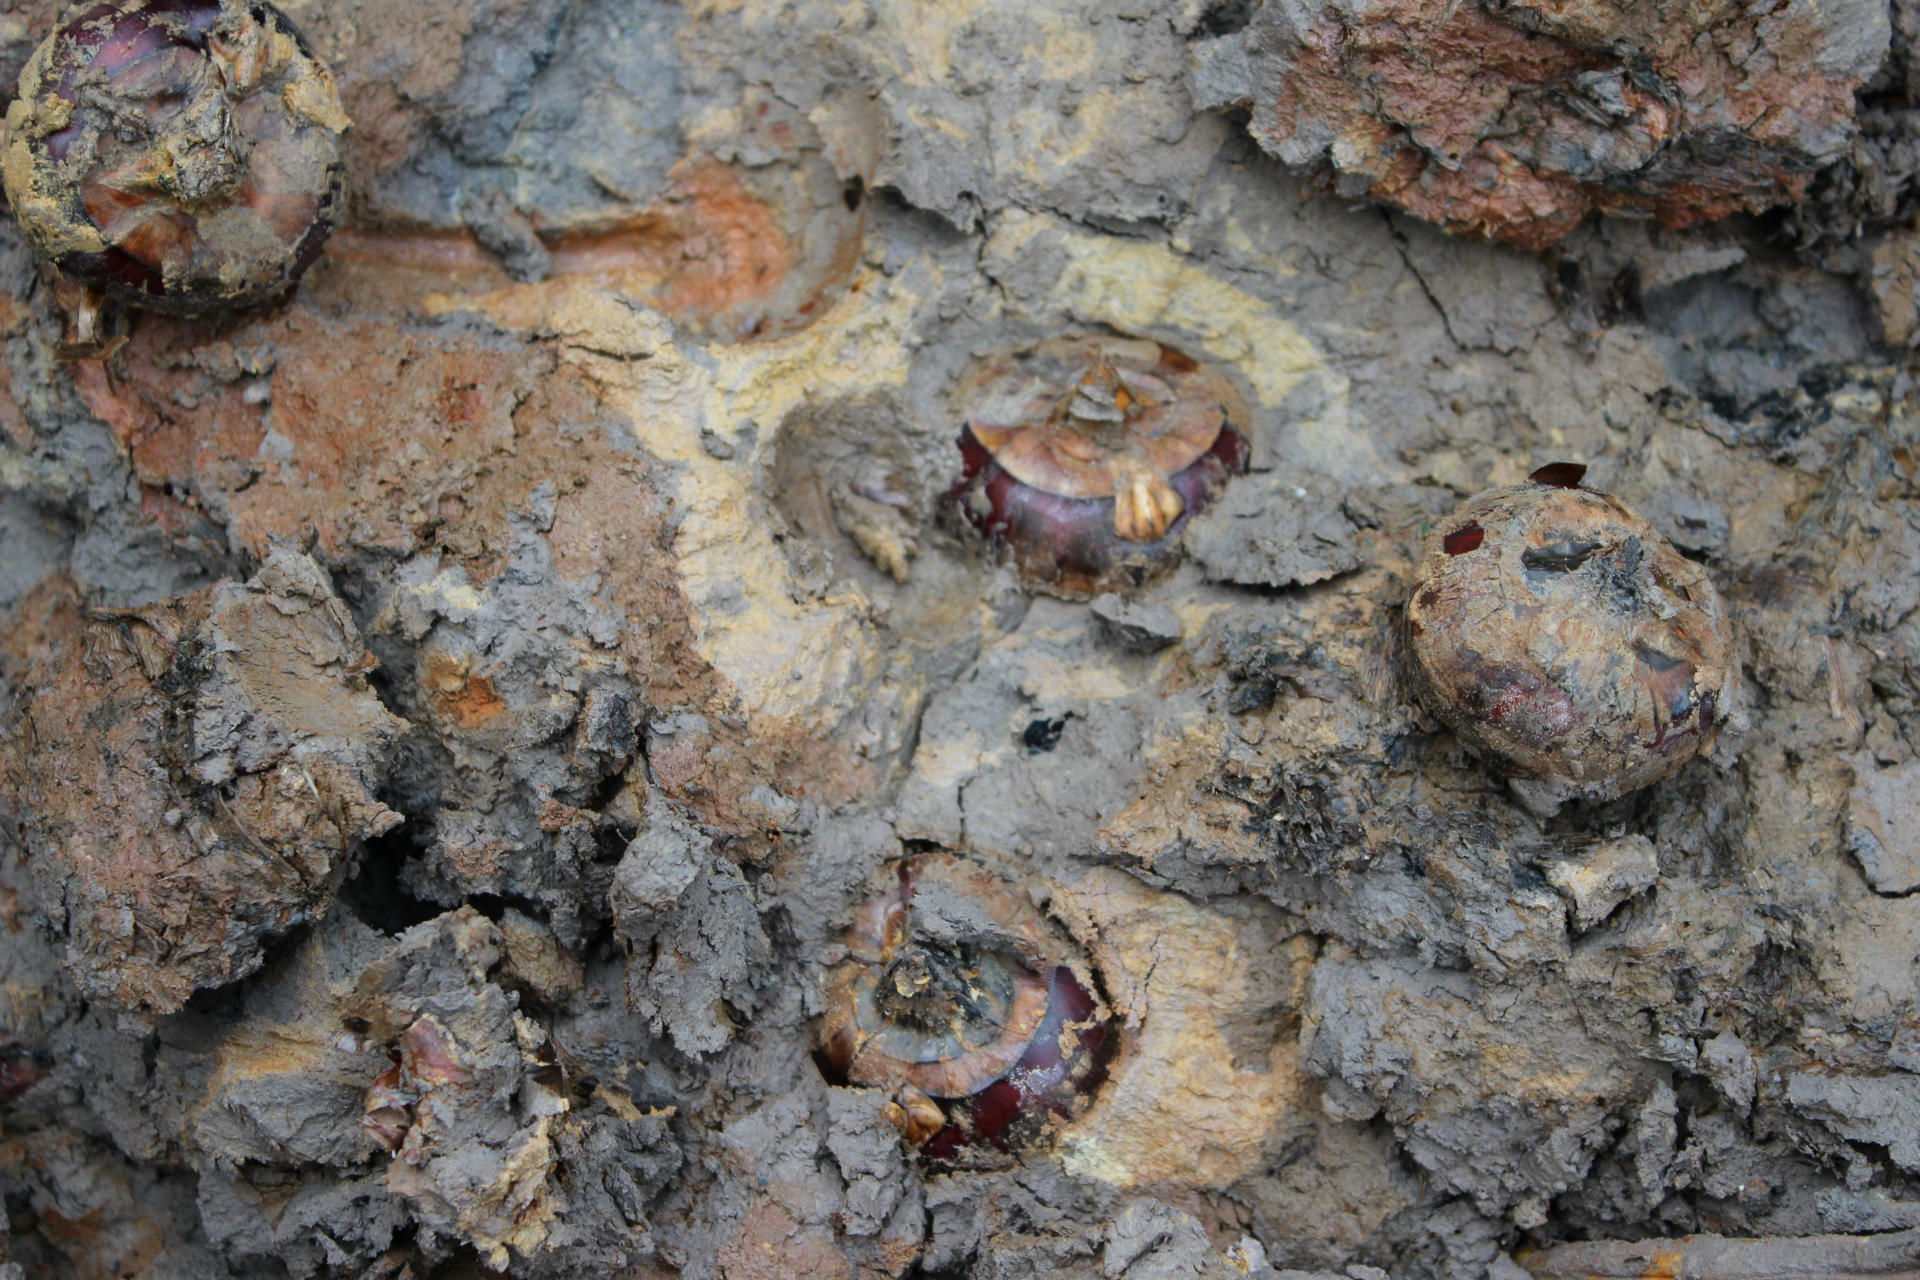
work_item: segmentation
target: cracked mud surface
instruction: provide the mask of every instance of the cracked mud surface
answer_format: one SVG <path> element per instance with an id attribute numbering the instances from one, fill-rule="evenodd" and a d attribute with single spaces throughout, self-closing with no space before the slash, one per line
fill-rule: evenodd
<path id="1" fill-rule="evenodd" d="M 285 4 L 335 73 L 348 115 L 348 218 L 285 305 L 215 320 L 132 315 L 111 358 L 61 362 L 65 299 L 0 222 L 0 830 L 0 1276 L 307 1277 L 1106 1277 L 1616 1275 L 1670 1253 L 1705 1274 L 1903 1274 L 1920 1243 L 1920 410 L 1909 345 L 1920 331 L 1920 238 L 1910 229 L 1910 6 L 1780 11 L 1776 60 L 1740 83 L 1770 115 L 1765 138 L 1728 132 L 1756 104 L 1713 95 L 1759 38 L 1747 10 L 1629 16 L 1615 6 L 1465 4 L 1450 19 L 1525 47 L 1494 67 L 1554 145 L 1524 160 L 1551 202 L 1461 204 L 1477 164 L 1510 121 L 1349 86 L 1395 6 L 1208 5 L 1189 0 L 977 5 L 430 0 L 399 30 L 384 3 Z M 1467 497 L 1574 459 L 1708 573 L 1732 616 L 1746 726 L 1649 790 L 1540 817 L 1410 697 L 1402 612 L 1426 535 Z M 1049 1151 L 929 1168 L 898 1140 L 884 1089 L 829 1085 L 814 1060 L 813 1024 L 854 907 L 897 859 L 940 848 L 993 868 L 1073 942 L 1121 1036 L 1106 1084 Z M 949 506 L 969 373 L 997 354 L 1076 334 L 1151 339 L 1203 362 L 1246 407 L 1252 466 L 1185 528 L 1185 562 L 1140 592 L 1063 602 L 987 562 Z M 1632 164 L 1604 57 L 1640 69 L 1618 85 L 1668 113 L 1659 167 Z M 57 6 L 20 2 L 0 13 L 0 73 L 18 70 Z M 1276 85 L 1319 95 L 1290 116 L 1318 150 L 1275 140 Z M 1449 76 L 1479 46 L 1438 30 Z M 1433 223 L 1492 231 L 1549 253 L 1447 234 Z"/>

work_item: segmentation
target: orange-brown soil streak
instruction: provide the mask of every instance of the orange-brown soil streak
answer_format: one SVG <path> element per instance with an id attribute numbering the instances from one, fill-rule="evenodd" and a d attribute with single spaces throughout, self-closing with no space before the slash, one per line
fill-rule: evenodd
<path id="1" fill-rule="evenodd" d="M 703 157 L 682 161 L 665 195 L 653 206 L 616 225 L 550 234 L 547 240 L 554 275 L 579 275 L 640 295 L 681 324 L 697 331 L 718 322 L 725 312 L 771 308 L 794 266 L 793 245 L 780 210 L 735 168 Z M 348 229 L 333 237 L 325 264 L 314 273 L 315 302 L 328 306 L 363 305 L 374 300 L 389 307 L 406 307 L 429 293 L 473 293 L 505 288 L 513 283 L 496 260 L 466 232 Z M 836 263 L 828 287 L 852 271 L 850 260 Z M 814 304 L 803 301 L 796 310 L 807 313 Z"/>
<path id="2" fill-rule="evenodd" d="M 732 168 L 709 160 L 683 164 L 667 196 L 652 210 L 620 228 L 563 236 L 552 246 L 555 271 L 607 277 L 638 271 L 661 278 L 655 298 L 662 311 L 683 323 L 700 323 L 747 301 L 768 304 L 793 265 L 789 239 L 772 208 L 752 191 Z"/>
<path id="3" fill-rule="evenodd" d="M 455 720 L 462 728 L 471 729 L 486 723 L 506 711 L 506 704 L 496 691 L 490 677 L 470 673 L 466 662 L 457 656 L 436 650 L 427 654 L 425 675 L 426 693 L 441 713 Z"/>

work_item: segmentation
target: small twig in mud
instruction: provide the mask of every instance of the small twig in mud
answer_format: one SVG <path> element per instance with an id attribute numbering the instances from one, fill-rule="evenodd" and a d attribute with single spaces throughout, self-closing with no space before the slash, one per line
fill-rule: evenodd
<path id="1" fill-rule="evenodd" d="M 1840 1235 L 1731 1239 L 1715 1235 L 1699 1235 L 1668 1240 L 1587 1242 L 1554 1247 L 1522 1260 L 1536 1280 L 1625 1280 L 1813 1280 L 1817 1277 L 1873 1277 L 1882 1280 L 1912 1280 L 1920 1275 L 1920 1229 L 1864 1236 Z"/>

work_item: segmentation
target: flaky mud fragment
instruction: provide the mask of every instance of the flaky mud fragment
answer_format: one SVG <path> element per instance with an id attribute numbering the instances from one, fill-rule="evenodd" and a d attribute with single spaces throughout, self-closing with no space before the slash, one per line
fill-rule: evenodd
<path id="1" fill-rule="evenodd" d="M 923 1226 L 923 1194 L 912 1179 L 887 1190 L 886 1220 L 876 1225 L 871 1180 L 862 1175 L 855 1151 L 875 1146 L 854 1136 L 874 1123 L 892 1135 L 894 1130 L 857 1099 L 838 1092 L 829 1095 L 816 1076 L 811 1085 L 752 1109 L 713 1134 L 712 1165 L 718 1179 L 704 1197 L 712 1212 L 691 1225 L 689 1247 L 679 1255 L 682 1274 L 754 1280 L 792 1274 L 795 1266 L 833 1277 L 896 1277 L 906 1273 L 919 1256 Z M 816 1117 L 834 1116 L 845 1128 L 827 1146 Z"/>
<path id="2" fill-rule="evenodd" d="M 687 1054 L 710 1054 L 723 1048 L 757 1007 L 756 987 L 764 985 L 772 948 L 760 921 L 754 895 L 737 867 L 716 855 L 713 841 L 661 795 L 650 802 L 639 830 L 615 869 L 609 895 L 616 929 L 630 950 L 627 1005 L 658 1034 L 669 1033 L 678 1049 Z"/>
<path id="3" fill-rule="evenodd" d="M 1886 894 L 1908 894 L 1920 889 L 1920 794 L 1920 767 L 1913 763 L 1895 769 L 1883 769 L 1867 758 L 1855 757 L 1855 785 L 1848 813 L 1849 845 L 1874 891 Z"/>
<path id="4" fill-rule="evenodd" d="M 357 923 L 334 923 L 314 935 L 250 997 L 255 1034 L 230 1035 L 216 1044 L 204 1103 L 192 1117 L 192 1148 L 202 1162 L 202 1210 L 230 1253 L 285 1256 L 305 1271 L 346 1258 L 371 1265 L 404 1233 L 422 1258 L 474 1248 L 496 1271 L 511 1262 L 518 1274 L 566 1275 L 581 1267 L 619 1266 L 652 1256 L 646 1206 L 660 1178 L 679 1164 L 679 1153 L 667 1131 L 672 1111 L 640 1106 L 617 1082 L 587 1075 L 564 1042 L 581 1042 L 527 1016 L 509 987 L 511 935 L 467 908 L 385 940 Z M 200 1070 L 190 1054 L 169 1059 L 168 1070 Z"/>
<path id="5" fill-rule="evenodd" d="M 1311 585 L 1353 570 L 1361 565 L 1352 521 L 1340 508 L 1336 486 L 1320 477 L 1275 474 L 1244 480 L 1229 489 L 1217 506 L 1197 520 L 1188 537 L 1188 551 L 1211 580 L 1245 586 L 1276 588 Z"/>
<path id="6" fill-rule="evenodd" d="M 1209 709 L 1207 718 L 1164 718 L 1143 747 L 1144 770 L 1136 793 L 1098 829 L 1098 851 L 1154 883 L 1208 883 L 1253 887 L 1268 882 L 1260 867 L 1271 862 L 1312 872 L 1361 867 L 1394 853 L 1400 845 L 1390 816 L 1410 800 L 1413 779 L 1393 759 L 1394 746 L 1412 729 L 1380 597 L 1384 579 L 1371 572 L 1328 589 L 1334 609 L 1311 609 L 1298 602 L 1278 602 L 1264 619 L 1233 622 L 1218 616 L 1196 638 L 1210 677 L 1188 693 Z"/>
<path id="7" fill-rule="evenodd" d="M 1545 876 L 1571 908 L 1573 929 L 1580 932 L 1589 929 L 1612 913 L 1621 903 L 1652 887 L 1658 879 L 1658 861 L 1655 849 L 1645 837 L 1625 837 L 1617 840 L 1600 841 L 1545 869 Z"/>
<path id="8" fill-rule="evenodd" d="M 43 902 L 63 905 L 69 939 L 66 962 L 84 990 L 146 1020 L 178 1008 L 194 990 L 231 981 L 259 967 L 264 942 L 326 909 L 360 843 L 401 820 L 375 798 L 399 724 L 366 686 L 372 662 L 349 615 L 312 559 L 276 551 L 255 578 L 122 616 L 84 617 L 68 605 L 40 618 L 54 647 L 26 679 L 32 694 L 19 702 L 4 773 Z M 49 756 L 67 762 L 57 776 L 40 767 Z"/>
<path id="9" fill-rule="evenodd" d="M 1345 1118 L 1363 1119 L 1384 1110 L 1413 1159 L 1485 1205 L 1511 1206 L 1545 1183 L 1556 1191 L 1576 1183 L 1609 1135 L 1607 1107 L 1613 1097 L 1643 1086 L 1645 1070 L 1617 1060 L 1604 1043 L 1576 1028 L 1508 1023 L 1469 1036 L 1458 1049 L 1449 1028 L 1478 1017 L 1472 980 L 1434 972 L 1413 982 L 1403 965 L 1388 960 L 1323 962 L 1316 967 L 1302 1027 L 1306 1067 L 1336 1083 L 1329 1096 Z M 1529 1017 L 1543 1017 L 1554 999 L 1544 992 L 1530 1001 Z M 1482 1122 L 1498 1112 L 1504 1136 L 1490 1140 Z M 1448 1061 L 1461 1052 L 1470 1060 Z"/>

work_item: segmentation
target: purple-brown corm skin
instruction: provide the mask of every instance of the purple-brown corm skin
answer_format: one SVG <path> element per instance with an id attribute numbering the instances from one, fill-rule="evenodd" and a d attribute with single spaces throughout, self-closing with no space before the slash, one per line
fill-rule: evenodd
<path id="1" fill-rule="evenodd" d="M 960 392 L 969 414 L 957 440 L 963 469 L 949 500 L 996 557 L 1013 563 L 1030 584 L 1070 598 L 1136 588 L 1177 562 L 1182 531 L 1232 477 L 1247 470 L 1248 441 L 1231 420 L 1230 390 L 1190 359 L 1160 344 L 1113 339 L 1057 341 L 990 361 Z"/>
<path id="2" fill-rule="evenodd" d="M 1728 621 L 1708 575 L 1621 501 L 1583 486 L 1583 467 L 1561 463 L 1538 469 L 1527 483 L 1478 495 L 1436 528 L 1422 556 L 1407 612 L 1414 688 L 1422 704 L 1477 750 L 1499 758 L 1546 803 L 1572 798 L 1610 799 L 1661 780 L 1707 749 L 1735 706 L 1738 684 Z"/>
<path id="3" fill-rule="evenodd" d="M 923 1157 L 934 1164 L 951 1161 L 971 1144 L 983 1142 L 1002 1152 L 1015 1149 L 1043 1132 L 1052 1118 L 1071 1119 L 1104 1082 L 1113 1055 L 1106 1023 L 1093 1021 L 1097 1003 L 1069 970 L 1063 966 L 1050 970 L 1048 1009 L 1025 1054 L 1011 1072 L 973 1095 L 946 1103 L 947 1123 L 920 1149 Z"/>
<path id="4" fill-rule="evenodd" d="M 285 292 L 317 258 L 338 214 L 344 170 L 339 139 L 348 125 L 331 77 L 287 18 L 270 5 L 239 0 L 112 0 L 91 6 L 54 33 L 29 60 L 8 115 L 4 173 L 7 193 L 30 244 L 67 277 L 123 302 L 179 314 L 255 305 Z"/>
<path id="5" fill-rule="evenodd" d="M 1022 1152 L 1043 1145 L 1056 1126 L 1081 1113 L 1103 1080 L 1116 1046 L 1103 1008 L 1071 965 L 1060 961 L 1065 944 L 1025 900 L 983 869 L 951 855 L 934 853 L 900 864 L 885 891 L 860 905 L 845 941 L 850 956 L 828 976 L 819 1060 L 830 1081 L 890 1090 L 885 1112 L 928 1161 L 946 1164 L 973 1150 Z M 986 936 L 959 939 L 927 932 L 916 923 L 915 895 L 926 895 L 964 919 L 991 921 Z"/>
<path id="6" fill-rule="evenodd" d="M 1148 543 L 1128 543 L 1114 534 L 1114 500 L 1066 498 L 1016 480 L 963 428 L 958 441 L 964 470 L 954 494 L 964 517 L 996 550 L 1010 558 L 1026 578 L 1074 596 L 1091 596 L 1104 590 L 1136 588 L 1177 559 L 1181 535 L 1190 519 L 1204 509 L 1229 477 L 1244 473 L 1247 463 L 1246 440 L 1229 425 L 1202 459 L 1167 479 L 1186 506 L 1162 538 Z M 985 509 L 965 498 L 976 492 L 986 495 Z"/>

